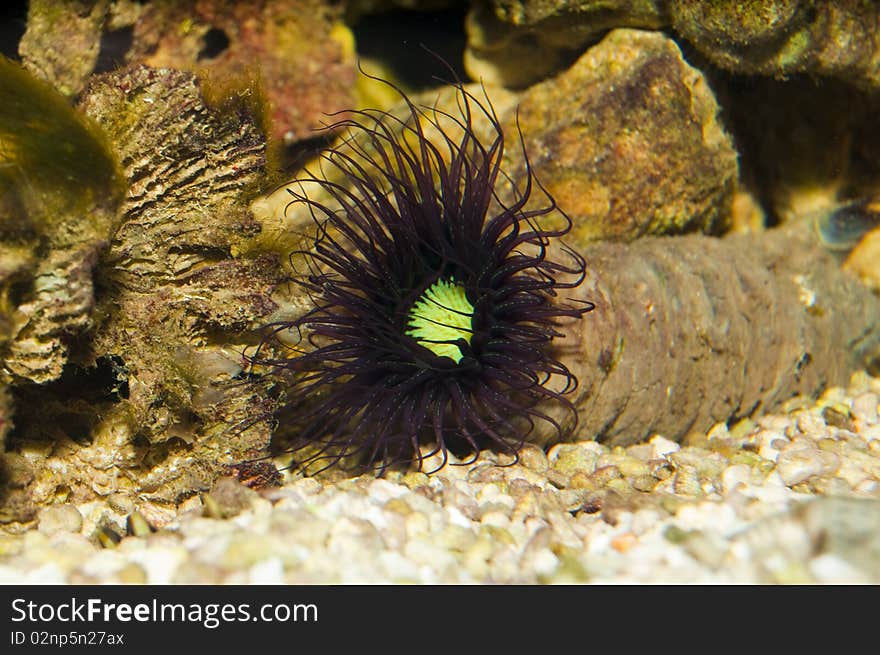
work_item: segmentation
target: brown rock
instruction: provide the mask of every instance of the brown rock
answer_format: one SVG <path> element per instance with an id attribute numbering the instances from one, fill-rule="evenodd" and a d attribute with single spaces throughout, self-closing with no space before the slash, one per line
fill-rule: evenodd
<path id="1" fill-rule="evenodd" d="M 229 518 L 250 507 L 254 500 L 259 497 L 256 492 L 230 477 L 221 477 L 216 481 L 209 494 L 204 499 L 204 507 L 205 515 L 214 518 Z"/>
<path id="2" fill-rule="evenodd" d="M 810 0 L 781 0 L 741 2 L 707 2 L 700 0 L 616 0 L 492 0 L 474 5 L 467 19 L 468 47 L 465 60 L 472 75 L 509 86 L 524 86 L 563 70 L 573 57 L 610 29 L 624 27 L 651 29 L 671 28 L 717 66 L 740 73 L 779 77 L 800 73 L 837 77 L 871 89 L 880 85 L 880 50 L 875 37 L 880 21 L 880 7 L 875 3 L 853 0 L 834 2 L 814 2 Z"/>
<path id="3" fill-rule="evenodd" d="M 28 14 L 27 29 L 19 45 L 19 53 L 26 68 L 39 77 L 49 82 L 64 95 L 71 96 L 82 90 L 88 77 L 93 71 L 99 55 L 102 31 L 110 0 L 33 0 L 28 3 Z"/>
<path id="4" fill-rule="evenodd" d="M 716 233 L 728 225 L 738 170 L 736 154 L 730 138 L 717 121 L 718 106 L 702 75 L 685 63 L 676 44 L 661 34 L 618 29 L 588 51 L 567 72 L 527 90 L 520 99 L 519 122 L 526 137 L 530 163 L 552 196 L 575 221 L 574 236 L 581 241 L 600 238 L 629 240 L 648 234 L 665 234 L 696 230 Z M 507 134 L 516 133 L 511 124 Z"/>
<path id="5" fill-rule="evenodd" d="M 341 21 L 344 5 L 317 0 L 307 0 L 291 3 L 278 0 L 260 0 L 244 3 L 227 0 L 194 0 L 142 3 L 132 0 L 61 2 L 46 0 L 30 4 L 27 34 L 22 41 L 21 54 L 29 68 L 69 95 L 80 92 L 98 62 L 108 70 L 119 64 L 144 64 L 158 69 L 167 67 L 193 72 L 206 83 L 211 101 L 219 105 L 232 98 L 261 108 L 267 133 L 290 142 L 312 138 L 312 129 L 324 123 L 327 113 L 352 106 L 356 68 L 352 37 Z M 127 30 L 131 32 L 131 43 L 127 51 L 118 54 L 118 61 L 97 62 L 102 38 L 111 39 Z"/>
<path id="6" fill-rule="evenodd" d="M 20 389 L 15 420 L 22 428 L 13 447 L 45 465 L 30 488 L 35 502 L 52 502 L 62 492 L 80 500 L 117 493 L 139 494 L 142 499 L 172 504 L 210 486 L 230 465 L 262 455 L 271 435 L 269 383 L 237 378 L 245 366 L 241 353 L 276 306 L 270 297 L 281 277 L 279 264 L 271 256 L 242 254 L 244 243 L 260 229 L 246 214 L 246 199 L 263 180 L 265 143 L 251 118 L 240 112 L 222 114 L 207 108 L 192 73 L 136 67 L 93 78 L 79 107 L 106 131 L 130 185 L 120 211 L 120 223 L 98 273 L 102 290 L 88 342 L 77 346 L 76 361 L 55 384 Z"/>

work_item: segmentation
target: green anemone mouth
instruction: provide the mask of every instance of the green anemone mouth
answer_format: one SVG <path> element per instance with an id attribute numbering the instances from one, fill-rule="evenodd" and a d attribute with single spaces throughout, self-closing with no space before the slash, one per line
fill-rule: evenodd
<path id="1" fill-rule="evenodd" d="M 418 343 L 438 356 L 451 358 L 458 364 L 464 355 L 459 345 L 462 339 L 469 345 L 473 332 L 472 325 L 474 310 L 473 305 L 468 301 L 464 287 L 453 280 L 446 281 L 441 279 L 429 287 L 409 309 L 406 334 L 414 338 Z"/>

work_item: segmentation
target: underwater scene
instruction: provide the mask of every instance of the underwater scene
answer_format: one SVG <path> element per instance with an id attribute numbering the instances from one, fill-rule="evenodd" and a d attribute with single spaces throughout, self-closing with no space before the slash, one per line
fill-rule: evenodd
<path id="1" fill-rule="evenodd" d="M 860 0 L 735 2 L 680 0 L 35 0 L 8 3 L 0 18 L 0 584 L 480 584 L 877 584 L 880 571 L 880 4 Z"/>

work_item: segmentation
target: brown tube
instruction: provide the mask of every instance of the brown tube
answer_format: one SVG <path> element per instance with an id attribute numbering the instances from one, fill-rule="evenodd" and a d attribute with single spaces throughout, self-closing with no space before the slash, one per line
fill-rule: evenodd
<path id="1" fill-rule="evenodd" d="M 853 371 L 864 366 L 880 345 L 880 301 L 871 291 L 840 270 L 839 257 L 822 248 L 811 231 L 803 225 L 794 225 L 757 235 L 736 235 L 720 239 L 699 235 L 645 238 L 632 243 L 598 243 L 584 250 L 589 270 L 587 280 L 577 289 L 577 297 L 596 303 L 596 309 L 570 327 L 573 336 L 562 345 L 564 361 L 581 381 L 575 400 L 580 422 L 570 438 L 595 438 L 618 446 L 633 443 L 657 433 L 677 441 L 693 430 L 706 430 L 716 423 L 769 411 L 796 394 L 816 395 L 828 386 L 844 384 Z"/>

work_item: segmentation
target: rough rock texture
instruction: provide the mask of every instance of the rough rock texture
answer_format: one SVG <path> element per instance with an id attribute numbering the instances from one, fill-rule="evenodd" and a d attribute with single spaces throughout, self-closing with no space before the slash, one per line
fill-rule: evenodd
<path id="1" fill-rule="evenodd" d="M 8 349 L 4 363 L 4 373 L 14 378 L 41 383 L 59 379 L 68 360 L 70 339 L 83 334 L 93 325 L 92 313 L 95 305 L 93 271 L 100 251 L 106 247 L 106 241 L 102 241 L 55 251 L 40 259 L 33 273 L 33 285 L 30 297 L 16 307 L 17 328 L 15 337 Z"/>
<path id="2" fill-rule="evenodd" d="M 815 2 L 811 0 L 785 0 L 737 2 L 704 2 L 697 0 L 619 0 L 615 1 L 551 0 L 490 0 L 475 5 L 468 20 L 469 47 L 466 60 L 470 73 L 509 86 L 523 86 L 561 70 L 573 54 L 598 39 L 608 29 L 625 26 L 652 29 L 670 27 L 716 65 L 740 73 L 782 76 L 800 72 L 835 76 L 872 89 L 880 86 L 880 49 L 874 37 L 880 24 L 880 8 L 875 3 L 853 0 L 838 2 Z"/>
<path id="3" fill-rule="evenodd" d="M 242 378 L 242 349 L 256 338 L 253 331 L 276 306 L 269 297 L 280 280 L 278 263 L 273 256 L 243 256 L 239 246 L 260 230 L 247 214 L 243 199 L 257 187 L 264 174 L 264 140 L 249 116 L 215 112 L 206 108 L 193 75 L 184 72 L 137 67 L 93 78 L 79 106 L 107 132 L 130 186 L 120 210 L 120 223 L 99 268 L 99 293 L 88 341 L 77 344 L 74 360 L 57 382 L 38 387 L 22 385 L 15 388 L 18 429 L 10 446 L 33 472 L 26 488 L 37 504 L 127 493 L 170 505 L 210 485 L 228 466 L 261 454 L 269 442 L 272 405 L 267 383 Z"/>
<path id="4" fill-rule="evenodd" d="M 341 22 L 343 5 L 314 0 L 292 3 L 270 0 L 243 3 L 226 0 L 196 0 L 144 3 L 128 0 L 67 3 L 59 0 L 43 0 L 31 4 L 27 30 L 19 51 L 27 67 L 70 95 L 81 92 L 97 63 L 105 71 L 122 64 L 143 64 L 153 67 L 170 67 L 195 72 L 202 80 L 213 103 L 236 97 L 259 107 L 271 135 L 291 141 L 312 138 L 311 130 L 323 124 L 326 113 L 352 107 L 356 68 L 351 35 Z M 97 60 L 102 43 L 108 46 L 104 61 Z"/>
<path id="5" fill-rule="evenodd" d="M 28 15 L 27 30 L 19 45 L 19 53 L 26 68 L 42 79 L 46 80 L 65 95 L 71 96 L 79 92 L 85 85 L 88 77 L 93 71 L 99 55 L 102 29 L 111 0 L 75 0 L 70 2 L 58 0 L 33 0 L 28 3 Z"/>
<path id="6" fill-rule="evenodd" d="M 812 0 L 776 0 L 772 2 L 718 3 L 680 0 L 669 4 L 672 25 L 679 34 L 690 41 L 717 66 L 743 73 L 782 76 L 803 72 L 837 77 L 875 90 L 880 84 L 880 48 L 876 36 L 880 23 L 880 5 L 860 0 L 844 0 L 836 2 L 816 2 Z"/>
<path id="7" fill-rule="evenodd" d="M 556 201 L 574 221 L 573 239 L 582 243 L 596 239 L 631 240 L 647 234 L 672 234 L 690 231 L 721 232 L 729 221 L 737 174 L 737 157 L 730 138 L 717 121 L 718 107 L 702 75 L 684 62 L 676 44 L 665 36 L 633 30 L 616 30 L 583 56 L 567 72 L 517 95 L 492 87 L 468 89 L 479 99 L 486 93 L 499 116 L 505 135 L 504 171 L 521 184 L 526 164 L 517 137 L 517 122 L 521 128 L 531 168 Z M 285 243 L 283 233 L 299 234 L 313 222 L 305 205 L 290 205 L 290 196 L 283 185 L 274 193 L 255 202 L 252 208 L 274 244 Z M 449 90 L 425 94 L 416 101 L 458 115 L 455 94 Z M 477 112 L 474 123 L 477 130 L 486 128 Z M 498 193 L 508 192 L 502 183 Z"/>
<path id="8" fill-rule="evenodd" d="M 11 61 L 0 59 L 0 357 L 0 381 L 41 383 L 57 379 L 67 362 L 70 343 L 91 326 L 94 303 L 93 271 L 114 227 L 124 184 L 100 129 L 73 110 L 58 92 Z"/>
<path id="9" fill-rule="evenodd" d="M 592 239 L 630 240 L 649 234 L 670 234 L 698 230 L 718 234 L 728 225 L 737 175 L 737 156 L 730 138 L 718 121 L 718 105 L 702 74 L 684 62 L 676 43 L 661 34 L 629 30 L 615 30 L 581 57 L 563 74 L 528 89 L 520 98 L 518 116 L 532 167 L 555 200 L 576 223 L 572 238 L 582 243 Z M 507 133 L 515 134 L 515 127 L 509 119 Z"/>
<path id="10" fill-rule="evenodd" d="M 0 449 L 4 449 L 6 435 L 11 429 L 13 424 L 12 417 L 12 411 L 8 389 L 5 384 L 0 383 Z"/>
<path id="11" fill-rule="evenodd" d="M 148 4 L 135 27 L 134 42 L 127 61 L 196 71 L 200 78 L 214 81 L 228 92 L 246 92 L 247 84 L 256 81 L 268 104 L 270 133 L 289 142 L 313 138 L 312 130 L 326 122 L 326 114 L 353 106 L 356 69 L 351 36 L 340 22 L 342 5 L 315 0 L 294 3 L 266 0 L 244 3 L 222 0 L 209 2 L 193 0 L 186 2 Z M 169 30 L 168 25 L 186 26 L 179 30 Z M 228 82 L 229 78 L 243 80 L 237 84 Z"/>
<path id="12" fill-rule="evenodd" d="M 647 0 L 624 0 L 617 2 L 602 0 L 542 0 L 536 1 L 482 0 L 472 4 L 465 23 L 468 40 L 464 61 L 469 74 L 488 83 L 514 88 L 523 88 L 567 67 L 589 43 L 596 42 L 604 31 L 618 27 L 659 28 L 665 23 L 655 1 Z"/>

